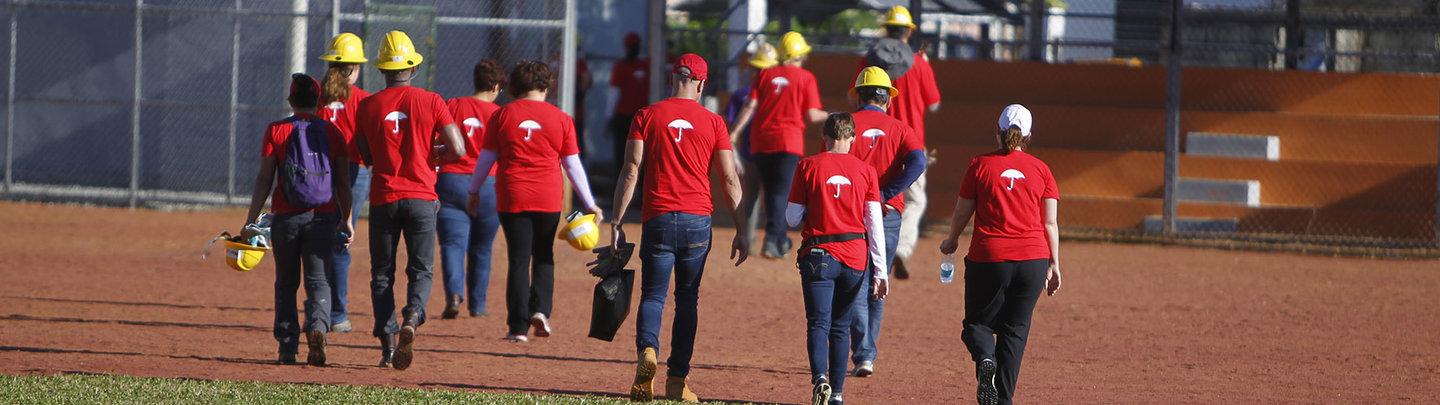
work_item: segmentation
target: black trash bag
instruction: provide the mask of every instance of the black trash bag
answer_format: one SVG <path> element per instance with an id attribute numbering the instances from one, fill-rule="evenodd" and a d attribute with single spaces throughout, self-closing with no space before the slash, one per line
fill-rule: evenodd
<path id="1" fill-rule="evenodd" d="M 593 306 L 589 337 L 608 342 L 612 341 L 618 330 L 622 326 L 630 311 L 635 271 L 630 269 L 623 269 L 603 277 L 594 290 Z"/>

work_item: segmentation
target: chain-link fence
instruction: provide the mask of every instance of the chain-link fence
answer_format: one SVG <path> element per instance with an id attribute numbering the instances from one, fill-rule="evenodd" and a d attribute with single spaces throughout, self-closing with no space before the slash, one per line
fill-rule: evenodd
<path id="1" fill-rule="evenodd" d="M 549 63 L 558 75 L 551 97 L 571 112 L 576 84 L 574 0 L 411 0 L 400 6 L 360 0 L 116 0 L 108 1 L 0 0 L 0 21 L 8 21 L 10 29 L 1 31 L 8 42 L 5 93 L 3 168 L 6 199 L 74 200 L 135 205 L 148 202 L 246 204 L 257 171 L 262 133 L 267 124 L 291 114 L 284 100 L 290 73 L 300 71 L 321 78 L 327 66 L 319 58 L 336 32 L 351 32 L 363 36 L 367 56 L 373 59 L 383 34 L 394 29 L 407 31 L 426 58 L 415 83 L 448 98 L 472 95 L 472 67 L 483 58 L 495 58 L 508 68 L 524 58 Z M 383 88 L 378 71 L 366 63 L 358 85 L 373 93 Z"/>

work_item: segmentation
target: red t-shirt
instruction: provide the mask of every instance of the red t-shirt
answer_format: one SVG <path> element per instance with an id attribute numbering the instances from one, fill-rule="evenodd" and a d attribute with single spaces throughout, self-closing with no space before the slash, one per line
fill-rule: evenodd
<path id="1" fill-rule="evenodd" d="M 496 185 L 497 211 L 510 213 L 527 212 L 560 212 L 562 207 L 563 187 L 560 161 L 562 157 L 579 153 L 575 130 L 572 118 L 550 103 L 522 99 L 511 102 L 494 113 L 486 126 L 489 130 L 483 140 L 482 148 L 496 152 L 498 159 Z"/>
<path id="2" fill-rule="evenodd" d="M 779 65 L 762 71 L 758 74 L 750 95 L 758 104 L 751 122 L 751 153 L 786 152 L 804 156 L 804 132 L 807 122 L 807 110 L 822 108 L 815 77 L 808 70 L 792 65 Z"/>
<path id="3" fill-rule="evenodd" d="M 823 152 L 800 160 L 797 166 L 788 201 L 807 207 L 802 230 L 802 238 L 851 233 L 866 233 L 864 222 L 866 201 L 880 202 L 879 183 L 874 169 L 849 154 Z M 866 239 L 856 239 L 850 241 L 826 243 L 814 246 L 824 249 L 850 269 L 863 271 L 868 268 L 868 248 Z"/>
<path id="4" fill-rule="evenodd" d="M 881 112 L 863 110 L 852 113 L 857 137 L 850 149 L 850 154 L 868 164 L 879 174 L 879 187 L 890 184 L 903 170 L 901 162 L 906 155 L 915 150 L 923 150 L 923 146 L 913 134 L 913 130 L 901 122 Z M 903 194 L 898 194 L 885 203 L 903 212 L 904 207 Z"/>
<path id="5" fill-rule="evenodd" d="M 609 85 L 619 88 L 619 97 L 614 113 L 622 115 L 632 115 L 649 104 L 649 58 L 641 58 L 632 61 L 622 60 L 615 63 L 612 68 Z"/>
<path id="6" fill-rule="evenodd" d="M 976 262 L 1020 261 L 1050 258 L 1049 247 L 1043 224 L 1044 199 L 1059 199 L 1056 183 L 1048 166 L 1037 158 L 1022 151 L 1006 154 L 1001 150 L 974 157 L 962 180 L 959 197 L 976 201 L 974 234 L 967 259 Z"/>
<path id="7" fill-rule="evenodd" d="M 329 121 L 340 130 L 348 146 L 348 158 L 350 163 L 365 164 L 359 154 L 358 147 L 354 144 L 355 126 L 355 113 L 361 100 L 372 95 L 356 86 L 351 85 L 351 93 L 349 99 L 343 102 L 322 100 L 318 114 L 321 118 Z"/>
<path id="8" fill-rule="evenodd" d="M 444 173 L 473 174 L 485 134 L 485 124 L 496 111 L 500 108 L 497 104 L 480 100 L 468 96 L 451 99 L 447 102 L 452 118 L 459 121 L 459 128 L 465 137 L 466 155 L 459 160 L 439 166 L 439 172 Z M 497 173 L 492 165 L 489 176 L 493 176 Z"/>
<path id="9" fill-rule="evenodd" d="M 914 63 L 911 68 L 898 78 L 892 78 L 892 85 L 899 90 L 899 95 L 893 98 L 887 114 L 910 126 L 913 130 L 918 143 L 923 147 L 925 143 L 925 129 L 924 118 L 929 106 L 941 102 L 941 96 L 935 81 L 933 69 L 922 52 L 916 52 Z M 861 58 L 857 72 L 857 76 L 867 65 L 866 60 Z"/>
<path id="10" fill-rule="evenodd" d="M 455 124 L 442 96 L 414 86 L 390 87 L 376 93 L 360 102 L 356 118 L 357 134 L 366 138 L 371 155 L 372 175 L 369 199 L 372 205 L 388 204 L 403 199 L 437 200 L 435 185 L 437 174 L 430 161 L 435 136 L 442 127 Z"/>
<path id="11" fill-rule="evenodd" d="M 292 208 L 285 199 L 282 191 L 284 176 L 278 176 L 279 170 L 283 166 L 285 159 L 287 144 L 295 125 L 285 120 L 272 122 L 268 125 L 261 149 L 261 157 L 274 156 L 277 161 L 277 174 L 274 189 L 272 193 L 271 202 L 272 213 L 278 215 L 306 211 Z M 336 157 L 345 157 L 347 153 L 347 145 L 341 130 L 334 125 L 326 123 L 325 133 L 329 142 L 331 161 L 333 165 Z M 334 199 L 332 201 L 312 210 L 316 212 L 329 213 L 334 212 Z M 293 117 L 305 120 L 315 116 L 310 114 L 297 114 Z M 313 128 L 307 128 L 306 131 L 313 131 Z"/>
<path id="12" fill-rule="evenodd" d="M 643 190 L 644 194 L 642 220 L 647 220 L 666 212 L 682 212 L 699 215 L 711 215 L 713 211 L 709 173 L 715 152 L 731 149 L 726 126 L 722 118 L 706 109 L 693 99 L 668 98 L 638 111 L 632 123 L 628 138 L 644 141 L 645 172 L 664 174 L 645 176 Z"/>

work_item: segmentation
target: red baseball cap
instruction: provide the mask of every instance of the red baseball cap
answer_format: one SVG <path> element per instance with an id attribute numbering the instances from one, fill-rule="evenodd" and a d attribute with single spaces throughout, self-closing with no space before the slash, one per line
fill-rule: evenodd
<path id="1" fill-rule="evenodd" d="M 319 83 L 312 77 L 303 73 L 294 73 L 292 76 L 292 82 L 289 89 L 289 93 L 292 97 L 298 94 L 303 94 L 308 93 L 318 98 L 321 94 L 321 89 Z"/>
<path id="2" fill-rule="evenodd" d="M 641 41 L 641 38 L 639 34 L 635 32 L 628 32 L 624 37 L 623 41 L 626 46 L 630 46 L 639 45 Z"/>
<path id="3" fill-rule="evenodd" d="M 688 78 L 695 80 L 707 80 L 708 76 L 708 66 L 705 60 L 698 55 L 691 53 L 687 53 L 676 60 L 672 69 L 672 73 L 684 75 L 682 68 L 688 69 L 689 73 Z"/>

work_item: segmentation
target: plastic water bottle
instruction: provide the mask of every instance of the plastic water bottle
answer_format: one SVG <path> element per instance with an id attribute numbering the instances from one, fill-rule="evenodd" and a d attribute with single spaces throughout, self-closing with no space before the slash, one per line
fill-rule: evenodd
<path id="1" fill-rule="evenodd" d="M 953 282 L 953 277 L 955 272 L 954 259 L 954 254 L 945 254 L 940 267 L 940 281 L 947 284 Z"/>

